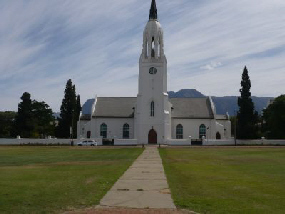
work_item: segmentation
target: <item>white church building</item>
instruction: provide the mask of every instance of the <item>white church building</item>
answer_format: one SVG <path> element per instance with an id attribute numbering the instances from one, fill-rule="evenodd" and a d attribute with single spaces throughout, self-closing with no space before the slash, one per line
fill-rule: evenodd
<path id="1" fill-rule="evenodd" d="M 201 140 L 202 138 L 211 139 L 227 139 L 231 137 L 231 124 L 229 119 L 229 115 L 217 115 L 215 107 L 211 97 L 203 98 L 169 98 L 167 91 L 167 61 L 164 50 L 164 45 L 163 30 L 157 19 L 157 10 L 155 0 L 152 1 L 149 18 L 143 33 L 143 47 L 139 62 L 138 97 L 95 97 L 95 99 L 87 100 L 83 106 L 83 110 L 79 119 L 77 133 L 78 138 L 87 138 L 109 140 L 119 145 L 128 144 L 164 144 L 177 145 Z"/>

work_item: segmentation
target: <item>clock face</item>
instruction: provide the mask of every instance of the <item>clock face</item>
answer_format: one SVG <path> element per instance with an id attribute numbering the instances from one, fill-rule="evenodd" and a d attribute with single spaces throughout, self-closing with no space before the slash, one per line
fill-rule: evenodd
<path id="1" fill-rule="evenodd" d="M 157 69 L 153 67 L 152 66 L 149 70 L 149 73 L 152 74 L 156 74 L 157 73 Z"/>

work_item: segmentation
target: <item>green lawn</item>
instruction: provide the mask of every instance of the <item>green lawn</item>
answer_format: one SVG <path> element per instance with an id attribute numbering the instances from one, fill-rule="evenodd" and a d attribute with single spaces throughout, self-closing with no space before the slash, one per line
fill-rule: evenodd
<path id="1" fill-rule="evenodd" d="M 0 147 L 0 213 L 55 213 L 70 209 L 85 207 L 98 204 L 100 200 L 116 181 L 133 162 L 143 150 L 139 148 L 125 148 L 107 149 L 68 147 Z"/>
<path id="2" fill-rule="evenodd" d="M 177 206 L 201 213 L 262 213 L 266 214 L 285 213 L 285 148 L 204 148 L 166 148 L 160 149 L 160 152 L 174 201 Z"/>

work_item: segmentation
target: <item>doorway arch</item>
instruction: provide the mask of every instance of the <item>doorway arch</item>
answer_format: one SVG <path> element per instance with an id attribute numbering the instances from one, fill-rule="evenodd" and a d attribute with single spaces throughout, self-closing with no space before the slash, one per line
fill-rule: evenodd
<path id="1" fill-rule="evenodd" d="M 148 137 L 148 144 L 157 144 L 157 132 L 153 129 L 152 128 L 149 132 Z"/>
<path id="2" fill-rule="evenodd" d="M 221 139 L 221 135 L 218 131 L 216 134 L 216 139 Z"/>
<path id="3" fill-rule="evenodd" d="M 87 131 L 87 138 L 90 139 L 91 137 L 91 131 Z"/>

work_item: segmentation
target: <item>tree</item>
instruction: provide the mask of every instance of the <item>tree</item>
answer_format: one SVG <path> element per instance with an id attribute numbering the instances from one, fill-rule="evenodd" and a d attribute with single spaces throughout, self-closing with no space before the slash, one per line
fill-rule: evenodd
<path id="1" fill-rule="evenodd" d="M 8 111 L 4 112 L 0 112 L 0 138 L 5 138 L 12 137 L 13 135 L 13 126 L 16 115 L 16 112 L 11 111 Z"/>
<path id="2" fill-rule="evenodd" d="M 49 135 L 54 135 L 54 119 L 52 115 L 52 111 L 49 106 L 49 105 L 44 102 L 39 102 L 35 100 L 31 100 L 31 96 L 28 92 L 24 92 L 21 98 L 23 100 L 18 105 L 18 113 L 15 120 L 15 132 L 16 134 L 26 138 L 34 137 L 38 138 L 39 137 L 45 137 Z"/>
<path id="3" fill-rule="evenodd" d="M 278 97 L 263 111 L 263 118 L 265 122 L 264 126 L 266 135 L 267 138 L 274 139 L 285 139 L 285 95 L 282 95 Z"/>
<path id="4" fill-rule="evenodd" d="M 69 79 L 66 84 L 65 92 L 64 96 L 60 110 L 60 116 L 58 128 L 57 132 L 57 136 L 63 138 L 69 138 L 70 136 L 70 127 L 74 127 L 74 118 L 76 107 L 76 98 L 75 87 L 76 86 L 72 85 L 72 81 L 73 80 Z"/>
<path id="5" fill-rule="evenodd" d="M 237 138 L 240 139 L 252 139 L 257 138 L 257 127 L 256 123 L 257 123 L 258 114 L 255 110 L 254 108 L 254 104 L 251 98 L 251 94 L 250 90 L 251 86 L 251 82 L 248 73 L 247 67 L 245 67 L 242 76 L 240 94 L 241 92 L 241 96 L 238 98 L 238 102 L 239 110 L 237 114 Z"/>
<path id="6" fill-rule="evenodd" d="M 25 138 L 31 137 L 33 136 L 34 124 L 34 119 L 32 113 L 32 102 L 30 94 L 28 92 L 24 92 L 21 98 L 22 102 L 21 101 L 18 105 L 18 114 L 17 114 L 15 122 L 16 134 L 21 136 L 22 137 L 27 137 Z"/>
<path id="7" fill-rule="evenodd" d="M 32 103 L 32 110 L 33 116 L 35 119 L 35 126 L 34 133 L 35 137 L 39 137 L 43 138 L 47 136 L 51 136 L 54 135 L 54 119 L 52 110 L 49 106 L 49 105 L 44 102 L 39 102 L 35 100 L 33 100 Z"/>

